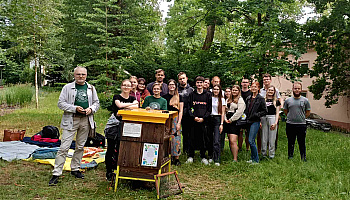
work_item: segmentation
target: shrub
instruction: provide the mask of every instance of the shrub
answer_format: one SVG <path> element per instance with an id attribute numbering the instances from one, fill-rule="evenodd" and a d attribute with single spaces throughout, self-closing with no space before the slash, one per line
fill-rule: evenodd
<path id="1" fill-rule="evenodd" d="M 2 94 L 2 98 L 1 96 L 2 101 L 6 103 L 8 106 L 12 106 L 19 105 L 21 106 L 32 101 L 34 93 L 34 88 L 29 85 L 13 85 L 15 86 L 7 87 Z"/>
<path id="2" fill-rule="evenodd" d="M 113 93 L 109 91 L 106 92 L 98 93 L 98 97 L 100 102 L 100 107 L 104 109 L 106 109 L 110 111 L 112 111 L 112 105 L 113 97 Z"/>

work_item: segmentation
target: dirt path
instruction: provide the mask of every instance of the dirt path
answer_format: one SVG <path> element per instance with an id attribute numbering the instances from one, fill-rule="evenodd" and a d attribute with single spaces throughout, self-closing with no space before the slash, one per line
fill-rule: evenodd
<path id="1" fill-rule="evenodd" d="M 4 116 L 6 114 L 10 113 L 19 108 L 20 107 L 14 106 L 8 106 L 4 104 L 1 104 L 0 107 L 0 116 Z"/>

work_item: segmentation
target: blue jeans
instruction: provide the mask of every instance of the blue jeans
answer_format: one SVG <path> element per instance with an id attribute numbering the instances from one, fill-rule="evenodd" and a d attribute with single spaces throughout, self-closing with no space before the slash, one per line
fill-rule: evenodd
<path id="1" fill-rule="evenodd" d="M 254 123 L 250 125 L 249 130 L 249 142 L 251 149 L 251 160 L 258 163 L 259 161 L 259 159 L 257 147 L 255 141 L 255 139 L 257 135 L 260 125 L 260 122 L 254 122 Z"/>

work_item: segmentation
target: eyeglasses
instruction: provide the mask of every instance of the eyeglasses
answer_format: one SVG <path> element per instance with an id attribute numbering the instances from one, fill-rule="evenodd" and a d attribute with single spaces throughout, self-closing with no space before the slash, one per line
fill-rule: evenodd
<path id="1" fill-rule="evenodd" d="M 81 76 L 86 76 L 86 74 L 76 74 L 74 75 Z"/>

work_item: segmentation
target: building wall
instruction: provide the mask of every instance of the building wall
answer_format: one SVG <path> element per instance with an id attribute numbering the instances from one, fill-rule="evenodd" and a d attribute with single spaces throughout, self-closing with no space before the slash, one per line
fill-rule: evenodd
<path id="1" fill-rule="evenodd" d="M 322 98 L 320 100 L 316 100 L 313 98 L 313 94 L 309 91 L 307 87 L 310 86 L 315 78 L 311 78 L 308 76 L 304 76 L 301 80 L 303 85 L 302 89 L 306 94 L 306 98 L 308 98 L 310 102 L 311 106 L 311 112 L 315 113 L 328 120 L 337 122 L 341 122 L 345 124 L 345 126 L 350 126 L 350 98 L 344 97 L 340 97 L 338 104 L 330 106 L 332 108 L 326 108 L 324 104 L 326 99 Z M 282 77 L 273 77 L 271 84 L 279 89 L 284 99 L 292 94 L 292 83 L 288 80 Z M 310 68 L 312 68 L 317 57 L 316 51 L 312 50 L 308 50 L 308 52 L 302 55 L 298 62 L 301 63 L 308 63 Z"/>

